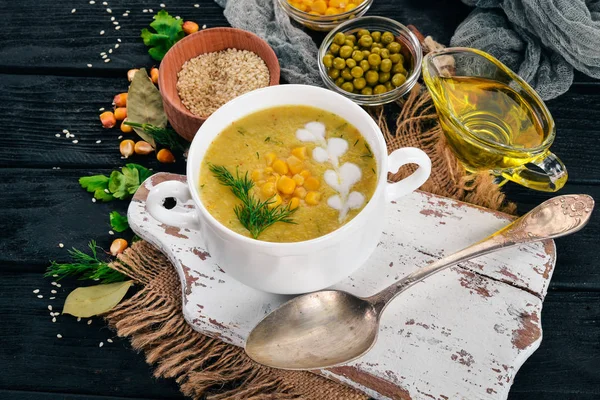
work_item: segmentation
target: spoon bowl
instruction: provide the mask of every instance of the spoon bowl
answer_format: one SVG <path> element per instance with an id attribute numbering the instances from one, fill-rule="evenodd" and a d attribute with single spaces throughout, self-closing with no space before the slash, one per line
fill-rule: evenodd
<path id="1" fill-rule="evenodd" d="M 359 357 L 370 349 L 376 341 L 378 330 L 378 314 L 373 305 L 366 300 L 342 291 L 327 290 L 301 296 L 302 301 L 290 300 L 265 317 L 250 334 L 246 343 L 246 351 L 251 358 L 264 365 L 287 369 L 314 369 L 332 366 Z M 329 338 L 343 338 L 343 340 L 329 340 Z"/>

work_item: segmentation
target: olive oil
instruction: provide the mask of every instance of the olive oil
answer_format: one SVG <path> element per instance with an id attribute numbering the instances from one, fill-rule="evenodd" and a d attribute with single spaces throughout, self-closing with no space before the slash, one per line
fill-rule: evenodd
<path id="1" fill-rule="evenodd" d="M 433 81 L 440 95 L 436 104 L 440 118 L 440 122 L 448 142 L 455 154 L 469 171 L 500 170 L 524 165 L 540 155 L 540 149 L 549 133 L 548 127 L 544 126 L 532 106 L 536 101 L 525 92 L 515 90 L 510 86 L 501 82 L 481 77 L 446 77 L 436 76 Z"/>

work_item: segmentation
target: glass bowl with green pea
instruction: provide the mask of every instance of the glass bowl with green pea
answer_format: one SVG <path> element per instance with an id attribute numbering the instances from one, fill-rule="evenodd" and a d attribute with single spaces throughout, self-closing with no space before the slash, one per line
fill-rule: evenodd
<path id="1" fill-rule="evenodd" d="M 353 19 L 341 24 L 327 35 L 319 50 L 319 70 L 326 87 L 341 94 L 362 105 L 371 106 L 389 103 L 407 94 L 415 85 L 420 75 L 422 59 L 422 48 L 416 36 L 405 26 L 391 19 L 383 17 L 370 16 Z"/>

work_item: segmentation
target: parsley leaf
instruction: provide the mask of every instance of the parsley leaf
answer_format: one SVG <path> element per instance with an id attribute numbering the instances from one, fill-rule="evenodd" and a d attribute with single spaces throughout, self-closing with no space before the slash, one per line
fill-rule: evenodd
<path id="1" fill-rule="evenodd" d="M 128 229 L 129 228 L 127 216 L 124 216 L 120 214 L 120 213 L 116 211 L 112 211 L 109 216 L 110 220 L 110 224 L 113 230 L 117 232 L 122 232 Z"/>
<path id="2" fill-rule="evenodd" d="M 103 175 L 94 175 L 96 176 L 82 177 L 79 180 L 80 185 L 89 192 L 94 194 L 94 198 L 105 202 L 113 200 L 113 196 L 109 193 L 107 193 L 108 187 L 109 178 Z"/>
<path id="3" fill-rule="evenodd" d="M 135 169 L 138 171 L 139 175 L 139 180 L 140 184 L 142 183 L 148 178 L 153 175 L 153 172 L 146 168 L 138 164 L 130 163 L 131 164 L 126 164 L 126 167 L 131 169 Z"/>
<path id="4" fill-rule="evenodd" d="M 182 19 L 177 19 L 171 16 L 164 10 L 160 10 L 153 18 L 154 20 L 149 26 L 154 29 L 155 33 L 145 28 L 141 32 L 141 36 L 146 46 L 150 47 L 148 52 L 152 58 L 158 61 L 161 61 L 168 50 L 178 41 L 183 38 L 185 34 L 182 27 L 183 21 Z"/>
<path id="5" fill-rule="evenodd" d="M 126 199 L 135 193 L 141 184 L 154 173 L 141 165 L 133 164 L 128 164 L 119 171 L 112 171 L 109 178 L 103 175 L 98 175 L 79 178 L 80 185 L 89 192 L 94 193 L 94 197 L 98 200 L 105 201 L 110 201 L 116 198 L 122 200 Z"/>

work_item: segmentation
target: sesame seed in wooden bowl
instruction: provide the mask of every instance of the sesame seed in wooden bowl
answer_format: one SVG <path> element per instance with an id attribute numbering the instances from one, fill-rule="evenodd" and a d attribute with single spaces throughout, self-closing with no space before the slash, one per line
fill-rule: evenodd
<path id="1" fill-rule="evenodd" d="M 212 28 L 197 32 L 177 42 L 167 53 L 161 62 L 159 80 L 159 85 L 165 111 L 172 126 L 182 137 L 191 141 L 199 128 L 209 115 L 225 102 L 246 92 L 261 87 L 279 84 L 280 68 L 276 55 L 270 46 L 258 36 L 250 32 L 234 28 Z"/>

